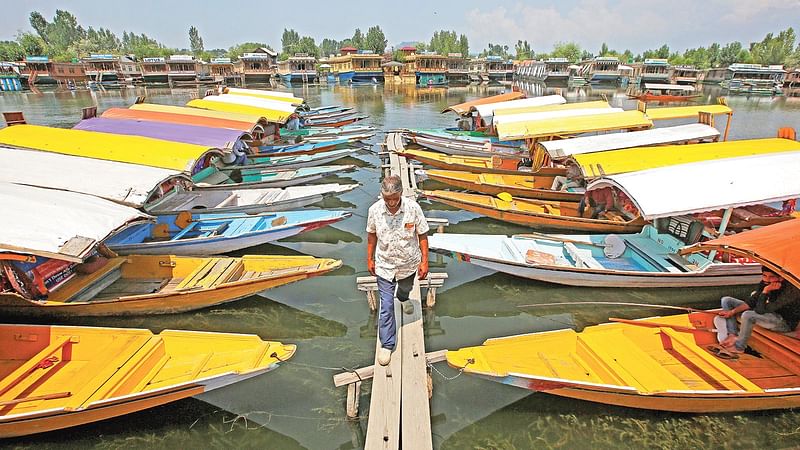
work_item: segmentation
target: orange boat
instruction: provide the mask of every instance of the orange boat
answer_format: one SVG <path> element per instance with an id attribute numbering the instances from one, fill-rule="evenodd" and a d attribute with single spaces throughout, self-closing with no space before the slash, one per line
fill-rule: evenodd
<path id="1" fill-rule="evenodd" d="M 151 111 L 137 110 L 125 108 L 110 108 L 103 113 L 100 117 L 115 119 L 127 119 L 148 121 L 163 122 L 177 124 L 201 126 L 216 128 L 224 128 L 238 130 L 250 133 L 254 132 L 255 124 L 233 120 L 169 113 Z"/>

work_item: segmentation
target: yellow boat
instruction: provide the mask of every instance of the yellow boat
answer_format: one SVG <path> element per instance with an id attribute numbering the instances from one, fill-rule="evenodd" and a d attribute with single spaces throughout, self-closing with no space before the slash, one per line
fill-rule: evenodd
<path id="1" fill-rule="evenodd" d="M 238 300 L 265 290 L 325 273 L 341 266 L 341 261 L 307 256 L 258 256 L 199 258 L 191 257 L 130 255 L 132 256 L 110 258 L 100 267 L 89 273 L 77 273 L 41 301 L 14 291 L 0 291 L 0 314 L 30 317 L 57 317 L 159 314 L 184 312 Z"/>
<path id="2" fill-rule="evenodd" d="M 254 106 L 230 103 L 223 103 L 211 101 L 203 99 L 195 99 L 188 102 L 186 106 L 200 109 L 223 112 L 240 113 L 252 115 L 257 115 L 265 118 L 270 122 L 285 124 L 291 114 L 289 112 L 270 109 Z"/>
<path id="3" fill-rule="evenodd" d="M 513 196 L 543 200 L 574 202 L 580 201 L 583 193 L 550 190 L 555 176 L 550 176 L 534 174 L 520 175 L 481 173 L 473 173 L 461 171 L 439 170 L 425 170 L 426 177 L 453 186 L 472 191 L 491 195 L 495 195 L 505 192 Z"/>
<path id="4" fill-rule="evenodd" d="M 411 149 L 405 149 L 397 153 L 403 156 L 416 160 L 428 165 L 442 169 L 465 171 L 475 173 L 522 174 L 527 173 L 517 169 L 518 165 L 522 159 L 509 156 L 482 157 L 468 156 L 446 155 L 442 153 Z M 544 167 L 536 172 L 528 172 L 543 176 L 565 175 L 566 169 L 558 167 Z"/>
<path id="5" fill-rule="evenodd" d="M 603 101 L 591 101 L 587 102 L 582 102 L 540 106 L 534 106 L 513 108 L 501 109 L 495 111 L 494 115 L 498 117 L 521 114 L 530 113 L 561 111 L 587 109 L 611 108 L 610 103 Z"/>
<path id="6" fill-rule="evenodd" d="M 436 191 L 421 191 L 422 196 L 432 200 L 499 220 L 546 230 L 559 230 L 572 232 L 617 233 L 631 233 L 640 231 L 645 224 L 644 220 L 639 216 L 628 218 L 613 212 L 613 218 L 601 219 L 594 219 L 578 216 L 578 204 L 574 202 L 559 202 L 543 201 L 513 197 L 508 201 L 500 198 L 484 195 L 438 190 Z"/>
<path id="7" fill-rule="evenodd" d="M 256 335 L 166 330 L 156 335 L 148 330 L 38 325 L 0 325 L 0 407 L 0 438 L 18 437 L 81 425 L 136 412 L 208 392 L 270 371 L 295 354 L 296 346 L 272 341 L 263 341 Z"/>
<path id="8" fill-rule="evenodd" d="M 85 157 L 157 167 L 192 173 L 207 166 L 212 158 L 223 155 L 219 150 L 202 146 L 137 136 L 119 135 L 107 133 L 31 125 L 16 125 L 0 130 L 0 143 L 14 147 Z"/>
<path id="9" fill-rule="evenodd" d="M 268 99 L 270 100 L 284 102 L 294 105 L 302 105 L 305 99 L 292 96 L 275 95 L 275 92 L 252 89 L 232 88 L 226 87 L 223 88 L 221 93 L 225 94 L 247 96 L 251 97 Z"/>
<path id="10" fill-rule="evenodd" d="M 265 117 L 256 114 L 236 113 L 232 112 L 216 111 L 180 106 L 166 105 L 147 103 L 139 103 L 130 106 L 129 109 L 141 111 L 157 112 L 164 113 L 185 115 L 235 121 L 240 122 L 247 123 L 250 127 L 244 130 L 251 133 L 258 132 L 272 134 L 267 130 L 269 127 L 269 123 Z"/>
<path id="11" fill-rule="evenodd" d="M 627 130 L 631 131 L 651 128 L 654 124 L 646 115 L 639 111 L 625 111 L 606 114 L 599 114 L 564 117 L 558 117 L 547 119 L 520 122 L 498 123 L 496 127 L 500 140 L 535 139 L 557 136 L 567 136 L 593 132 L 620 130 Z"/>

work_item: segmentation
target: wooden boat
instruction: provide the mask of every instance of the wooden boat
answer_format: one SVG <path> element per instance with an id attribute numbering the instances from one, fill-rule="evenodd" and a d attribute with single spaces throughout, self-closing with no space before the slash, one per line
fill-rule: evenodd
<path id="1" fill-rule="evenodd" d="M 336 128 L 346 126 L 365 119 L 369 117 L 367 115 L 359 114 L 349 114 L 344 116 L 336 117 L 315 119 L 311 118 L 305 119 L 305 124 L 309 126 L 320 127 L 332 127 Z"/>
<path id="2" fill-rule="evenodd" d="M 186 103 L 186 107 L 219 112 L 254 115 L 266 118 L 269 122 L 281 124 L 285 124 L 293 112 L 249 105 L 243 104 L 227 103 L 214 101 L 214 99 L 222 96 L 208 96 L 201 99 L 194 99 Z"/>
<path id="3" fill-rule="evenodd" d="M 289 155 L 265 156 L 250 156 L 244 166 L 228 166 L 225 168 L 232 168 L 236 167 L 247 168 L 259 168 L 263 169 L 270 168 L 274 170 L 283 169 L 292 169 L 305 168 L 327 164 L 342 158 L 353 155 L 354 149 L 339 149 L 311 154 Z"/>
<path id="4" fill-rule="evenodd" d="M 251 154 L 251 158 L 263 156 L 283 156 L 306 155 L 315 154 L 345 148 L 351 142 L 347 139 L 336 139 L 330 140 L 314 142 L 289 143 L 262 145 L 257 148 L 257 152 Z"/>
<path id="5" fill-rule="evenodd" d="M 265 117 L 258 115 L 239 113 L 213 111 L 183 106 L 164 105 L 147 103 L 136 103 L 127 108 L 110 108 L 103 113 L 101 117 L 118 118 L 125 118 L 137 120 L 156 121 L 213 127 L 235 129 L 243 131 L 254 135 L 259 132 L 267 134 L 274 134 L 273 125 Z"/>
<path id="6" fill-rule="evenodd" d="M 651 120 L 640 111 L 625 111 L 619 112 L 613 111 L 598 114 L 543 118 L 529 121 L 498 122 L 496 126 L 499 138 L 504 140 L 523 139 L 538 139 L 556 136 L 571 136 L 585 133 L 606 131 L 623 130 L 633 131 L 651 128 L 653 124 Z M 496 122 L 499 117 L 495 117 Z"/>
<path id="7" fill-rule="evenodd" d="M 32 299 L 17 292 L 7 291 L 0 293 L 0 313 L 21 317 L 61 317 L 160 314 L 184 312 L 221 304 L 244 298 L 265 290 L 325 273 L 341 266 L 341 261 L 303 256 L 258 256 L 250 255 L 238 258 L 202 258 L 156 255 L 133 255 L 106 259 L 101 267 L 90 273 L 77 273 L 41 300 Z M 46 263 L 48 258 L 36 258 L 37 262 Z"/>
<path id="8" fill-rule="evenodd" d="M 255 335 L 169 330 L 156 334 L 144 329 L 35 325 L 0 325 L 0 341 L 4 342 L 0 355 L 4 370 L 0 382 L 3 412 L 0 416 L 0 438 L 18 437 L 86 424 L 143 410 L 212 391 L 269 372 L 294 355 L 296 346 L 273 341 L 264 341 Z"/>
<path id="9" fill-rule="evenodd" d="M 290 187 L 316 180 L 338 173 L 346 172 L 351 170 L 356 166 L 350 165 L 341 165 L 337 166 L 327 166 L 307 167 L 294 169 L 290 168 L 284 169 L 261 168 L 253 166 L 246 166 L 223 168 L 209 167 L 195 174 L 192 178 L 195 184 L 192 190 L 202 192 L 210 190 L 218 190 L 227 191 L 234 188 L 243 189 Z"/>
<path id="10" fill-rule="evenodd" d="M 327 196 L 348 192 L 359 186 L 358 184 L 339 184 L 332 183 L 282 188 L 243 189 L 183 191 L 177 188 L 175 193 L 170 193 L 145 207 L 144 210 L 150 214 L 173 214 L 177 212 L 186 211 L 222 214 L 240 213 L 255 214 L 271 211 L 282 211 L 301 208 L 323 200 Z"/>
<path id="11" fill-rule="evenodd" d="M 487 97 L 486 97 L 450 106 L 444 109 L 441 113 L 445 113 L 451 111 L 461 116 L 469 114 L 472 107 L 479 105 L 490 104 L 514 100 L 520 99 L 525 97 L 525 94 L 521 92 L 510 92 Z"/>
<path id="12" fill-rule="evenodd" d="M 460 138 L 456 137 L 444 138 L 429 134 L 417 133 L 409 135 L 405 134 L 403 135 L 412 142 L 422 147 L 436 151 L 447 155 L 468 156 L 491 157 L 494 155 L 504 155 L 520 157 L 526 157 L 529 153 L 521 144 L 515 145 L 507 145 L 503 143 L 480 139 L 472 138 Z"/>
<path id="13" fill-rule="evenodd" d="M 261 97 L 234 95 L 236 94 L 220 94 L 218 95 L 207 95 L 202 99 L 210 102 L 229 105 L 234 105 L 254 108 L 276 112 L 278 111 L 291 114 L 298 113 L 300 108 L 296 105 L 288 102 Z M 249 111 L 244 110 L 241 112 L 249 113 Z"/>
<path id="14" fill-rule="evenodd" d="M 717 342 L 713 322 L 716 312 L 693 312 L 669 317 L 654 317 L 637 320 L 611 319 L 617 323 L 588 327 L 578 334 L 570 329 L 486 340 L 483 345 L 447 352 L 448 363 L 469 373 L 511 385 L 561 396 L 633 408 L 696 413 L 735 412 L 795 408 L 800 407 L 800 340 L 796 339 L 796 331 L 788 335 L 769 331 L 756 326 L 747 344 L 760 355 L 742 354 L 735 360 L 719 359 L 707 347 Z M 800 222 L 790 221 L 696 244 L 685 252 L 720 251 L 749 258 L 774 270 L 787 282 L 800 288 L 800 250 L 797 237 L 800 233 Z"/>
<path id="15" fill-rule="evenodd" d="M 592 101 L 590 102 L 583 102 L 542 106 L 533 108 L 520 108 L 501 110 L 493 118 L 492 125 L 496 128 L 501 125 L 508 125 L 513 123 L 543 121 L 546 120 L 550 121 L 585 116 L 597 116 L 607 114 L 613 114 L 623 112 L 623 108 L 615 108 L 605 101 Z M 552 136 L 559 136 L 564 133 L 554 132 Z"/>
<path id="16" fill-rule="evenodd" d="M 286 130 L 284 129 L 280 131 L 282 138 L 294 139 L 299 137 L 306 142 L 312 142 L 336 139 L 363 140 L 375 135 L 375 131 L 374 127 L 363 125 L 351 125 L 340 127 L 304 127 L 298 130 Z"/>
<path id="17" fill-rule="evenodd" d="M 449 185 L 484 194 L 495 195 L 505 192 L 513 196 L 533 199 L 572 202 L 579 202 L 584 192 L 558 191 L 550 190 L 555 176 L 548 176 L 535 174 L 523 175 L 496 174 L 490 173 L 473 173 L 467 172 L 431 169 L 424 172 L 426 177 Z"/>
<path id="18" fill-rule="evenodd" d="M 576 232 L 614 233 L 639 232 L 646 223 L 640 216 L 629 218 L 617 213 L 613 213 L 613 219 L 592 219 L 578 216 L 578 204 L 573 202 L 551 202 L 513 197 L 509 202 L 493 196 L 447 191 L 422 191 L 421 193 L 425 198 L 486 216 L 498 220 L 541 229 L 560 230 Z"/>
<path id="19" fill-rule="evenodd" d="M 154 223 L 144 223 L 131 225 L 109 237 L 104 242 L 111 250 L 121 255 L 138 254 L 163 254 L 193 256 L 207 256 L 227 253 L 263 244 L 317 229 L 345 219 L 352 215 L 347 212 L 316 210 L 307 210 L 251 215 L 200 214 L 188 212 L 158 216 Z"/>
<path id="20" fill-rule="evenodd" d="M 220 89 L 221 94 L 239 95 L 256 97 L 257 98 L 265 98 L 272 101 L 282 101 L 299 107 L 305 103 L 303 98 L 294 97 L 292 93 L 266 90 L 250 89 L 225 87 Z"/>
<path id="21" fill-rule="evenodd" d="M 549 105 L 566 104 L 566 99 L 560 95 L 545 95 L 545 96 L 498 102 L 470 106 L 470 112 L 477 112 L 487 126 L 492 120 L 493 116 L 507 110 L 515 110 L 522 112 L 529 108 L 536 108 Z"/>
<path id="22" fill-rule="evenodd" d="M 683 102 L 694 101 L 701 97 L 701 94 L 694 94 L 695 88 L 692 86 L 672 84 L 648 83 L 644 83 L 644 92 L 636 94 L 628 94 L 628 97 L 640 100 L 646 102 Z"/>
<path id="23" fill-rule="evenodd" d="M 525 172 L 522 159 L 514 157 L 501 157 L 497 155 L 491 158 L 487 157 L 446 155 L 437 152 L 409 149 L 404 149 L 398 154 L 437 168 L 448 170 L 466 171 L 476 173 L 488 173 L 518 175 Z M 543 176 L 549 176 L 564 175 L 566 172 L 564 168 L 552 167 L 543 167 L 538 172 L 528 172 Z"/>

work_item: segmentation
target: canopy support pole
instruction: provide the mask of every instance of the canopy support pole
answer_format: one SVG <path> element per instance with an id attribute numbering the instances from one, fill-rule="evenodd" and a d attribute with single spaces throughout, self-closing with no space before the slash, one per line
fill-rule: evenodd
<path id="1" fill-rule="evenodd" d="M 733 207 L 726 209 L 723 215 L 718 232 L 718 236 L 722 237 L 727 228 L 732 214 Z M 713 249 L 709 254 L 709 259 L 713 260 L 715 258 L 717 251 Z"/>
<path id="2" fill-rule="evenodd" d="M 729 131 L 732 118 L 732 113 L 729 113 L 727 119 L 726 126 L 724 134 L 723 141 L 727 141 L 728 139 Z"/>

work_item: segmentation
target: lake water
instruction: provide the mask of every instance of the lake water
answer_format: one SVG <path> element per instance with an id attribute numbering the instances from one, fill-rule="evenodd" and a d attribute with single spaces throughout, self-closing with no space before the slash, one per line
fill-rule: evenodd
<path id="1" fill-rule="evenodd" d="M 368 206 L 377 199 L 380 167 L 376 146 L 344 162 L 358 164 L 359 170 L 324 180 L 362 184 L 358 189 L 314 206 L 351 211 L 353 217 L 336 225 L 240 253 L 267 254 L 305 254 L 342 259 L 345 266 L 330 274 L 283 287 L 231 304 L 184 314 L 127 318 L 100 318 L 65 320 L 63 324 L 147 328 L 157 332 L 168 328 L 257 334 L 263 338 L 298 344 L 297 356 L 273 372 L 206 395 L 108 421 L 4 442 L 18 448 L 193 448 L 348 449 L 361 447 L 367 424 L 370 382 L 363 383 L 360 421 L 345 420 L 345 388 L 333 388 L 332 376 L 342 369 L 372 365 L 376 334 L 376 317 L 369 312 L 364 294 L 356 290 L 355 277 L 366 275 L 364 228 Z M 435 448 L 794 448 L 800 441 L 800 415 L 791 411 L 712 415 L 671 414 L 612 407 L 535 393 L 464 375 L 441 363 L 436 366 L 431 412 Z M 722 294 L 744 295 L 748 288 L 637 290 L 572 288 L 525 281 L 434 255 L 430 271 L 446 271 L 450 277 L 438 294 L 436 307 L 424 313 L 427 351 L 477 345 L 487 338 L 569 327 L 580 328 L 606 321 L 608 317 L 636 318 L 671 313 L 663 309 L 616 306 L 556 306 L 532 309 L 519 306 L 534 303 L 601 301 L 715 307 Z M 371 117 L 365 122 L 383 130 L 405 127 L 444 127 L 453 125 L 454 115 L 440 113 L 447 105 L 502 92 L 507 88 L 480 86 L 417 89 L 409 86 L 307 87 L 291 89 L 313 106 L 337 104 L 352 106 Z M 100 109 L 131 104 L 138 95 L 146 95 L 149 102 L 182 105 L 192 97 L 193 89 L 136 89 L 102 92 L 3 93 L 0 97 L 0 111 L 24 110 L 29 123 L 68 127 L 78 121 L 81 108 L 97 104 Z M 734 110 L 730 139 L 773 137 L 780 126 L 800 127 L 800 97 L 730 97 L 729 104 Z M 427 216 L 449 218 L 448 232 L 510 234 L 527 230 L 438 205 L 421 202 Z M 603 94 L 616 106 L 635 108 L 620 89 L 586 89 L 565 91 L 569 101 L 597 100 Z M 703 87 L 704 102 L 715 102 L 719 89 Z M 522 85 L 532 96 L 553 92 L 537 85 Z M 3 322 L 15 322 L 14 317 L 2 317 Z M 695 180 L 700 194 L 703 180 Z M 371 143 L 382 142 L 382 132 Z"/>

